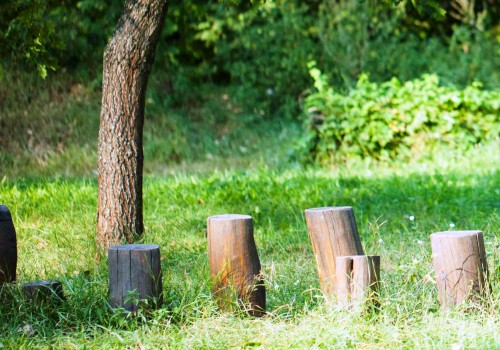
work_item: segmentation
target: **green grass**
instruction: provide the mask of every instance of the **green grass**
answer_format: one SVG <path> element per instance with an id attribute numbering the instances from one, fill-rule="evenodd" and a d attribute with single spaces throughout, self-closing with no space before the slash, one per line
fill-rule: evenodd
<path id="1" fill-rule="evenodd" d="M 100 91 L 90 84 L 82 85 L 79 79 L 53 75 L 45 86 L 40 81 L 6 75 L 0 90 L 0 202 L 10 207 L 18 235 L 18 284 L 3 288 L 0 306 L 0 348 L 24 349 L 39 348 L 152 348 L 412 348 L 485 349 L 500 348 L 500 151 L 497 142 L 482 145 L 463 154 L 444 149 L 407 164 L 352 160 L 320 169 L 290 162 L 290 152 L 301 134 L 300 124 L 288 121 L 261 121 L 240 112 L 223 90 L 203 91 L 204 101 L 184 109 L 173 109 L 153 91 L 148 96 L 146 109 L 144 208 L 146 232 L 141 242 L 161 245 L 165 304 L 160 309 L 133 319 L 111 311 L 107 304 L 108 275 L 106 261 L 96 262 L 95 226 L 97 189 L 95 171 Z M 353 205 L 365 252 L 382 256 L 382 290 L 380 310 L 373 313 L 351 313 L 326 305 L 320 293 L 315 263 L 303 216 L 303 209 L 331 205 Z M 218 310 L 211 293 L 205 232 L 207 216 L 225 213 L 251 214 L 255 221 L 255 236 L 267 288 L 268 316 L 257 319 Z M 493 291 L 482 305 L 468 305 L 447 314 L 439 311 L 431 261 L 429 234 L 449 229 L 452 223 L 455 230 L 478 229 L 484 232 Z M 35 306 L 24 299 L 20 285 L 40 278 L 61 280 L 67 300 L 56 306 Z"/>
<path id="2" fill-rule="evenodd" d="M 59 176 L 92 178 L 96 172 L 97 146 L 101 93 L 97 82 L 89 83 L 82 78 L 60 72 L 50 76 L 43 82 L 39 77 L 20 72 L 12 72 L 3 76 L 0 93 L 0 175 L 10 177 L 52 177 Z M 295 121 L 271 120 L 246 114 L 240 110 L 224 88 L 209 86 L 201 87 L 204 95 L 196 103 L 183 107 L 172 107 L 164 92 L 155 90 L 155 83 L 149 91 L 146 104 L 144 135 L 145 174 L 163 175 L 182 172 L 205 172 L 217 169 L 259 167 L 263 165 L 280 166 L 302 131 L 300 125 Z"/>
<path id="3" fill-rule="evenodd" d="M 95 179 L 5 177 L 0 188 L 0 198 L 12 211 L 18 233 L 19 263 L 19 283 L 46 278 L 62 280 L 67 300 L 55 308 L 34 307 L 24 300 L 17 287 L 10 288 L 0 307 L 0 346 L 7 348 L 123 348 L 224 348 L 228 347 L 295 348 L 500 348 L 500 250 L 500 179 L 499 154 L 494 144 L 458 158 L 449 157 L 447 162 L 409 165 L 357 164 L 325 170 L 288 167 L 276 171 L 262 165 L 249 170 L 215 170 L 198 173 L 187 170 L 177 174 L 148 176 L 145 181 L 144 207 L 146 232 L 142 242 L 160 244 L 164 271 L 163 284 L 166 302 L 161 309 L 134 319 L 111 313 L 107 306 L 107 271 L 105 262 L 95 263 L 95 213 L 97 192 Z M 303 209 L 327 205 L 353 205 L 365 252 L 382 256 L 382 293 L 380 311 L 373 313 L 355 314 L 326 306 L 321 295 L 312 252 L 303 217 Z M 207 216 L 222 213 L 247 213 L 255 218 L 255 236 L 266 282 L 269 315 L 260 320 L 219 311 L 211 296 L 205 233 Z M 484 231 L 493 292 L 487 296 L 488 303 L 472 306 L 472 313 L 461 309 L 445 314 L 438 310 L 436 286 L 433 282 L 429 238 L 429 233 L 450 229 L 450 223 L 457 229 L 478 229 Z"/>

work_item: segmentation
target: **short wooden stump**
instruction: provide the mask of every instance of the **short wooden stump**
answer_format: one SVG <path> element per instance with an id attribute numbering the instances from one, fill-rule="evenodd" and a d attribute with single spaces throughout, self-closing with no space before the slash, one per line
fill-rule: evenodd
<path id="1" fill-rule="evenodd" d="M 256 316 L 262 315 L 265 311 L 266 300 L 260 264 L 253 233 L 253 219 L 250 215 L 227 214 L 208 217 L 207 226 L 208 250 L 211 276 L 214 282 L 213 292 L 220 307 L 226 310 L 230 307 L 231 291 L 236 292 L 241 304 L 248 309 L 249 313 Z"/>
<path id="2" fill-rule="evenodd" d="M 109 302 L 112 308 L 122 308 L 131 312 L 135 312 L 141 308 L 155 308 L 161 305 L 162 301 L 162 277 L 159 246 L 155 244 L 129 244 L 125 245 L 113 246 L 108 249 L 109 285 Z"/>
<path id="3" fill-rule="evenodd" d="M 361 308 L 375 306 L 379 304 L 380 280 L 380 256 L 362 256 L 341 256 L 336 258 L 336 292 L 338 304 L 352 310 L 356 310 Z"/>
<path id="4" fill-rule="evenodd" d="M 430 235 L 434 268 L 437 281 L 439 301 L 442 308 L 447 309 L 459 304 L 467 299 L 475 296 L 484 294 L 487 288 L 487 278 L 488 270 L 484 244 L 483 232 L 476 230 L 469 231 L 450 231 L 434 233 Z"/>

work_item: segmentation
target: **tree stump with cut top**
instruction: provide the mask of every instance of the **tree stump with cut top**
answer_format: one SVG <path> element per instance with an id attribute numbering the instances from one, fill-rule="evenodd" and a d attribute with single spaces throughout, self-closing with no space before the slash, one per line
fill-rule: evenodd
<path id="1" fill-rule="evenodd" d="M 16 233 L 10 211 L 5 205 L 0 205 L 0 288 L 3 283 L 15 282 L 16 278 L 17 252 Z"/>
<path id="2" fill-rule="evenodd" d="M 152 308 L 160 306 L 162 302 L 162 277 L 159 246 L 155 244 L 126 244 L 128 245 L 111 246 L 108 251 L 109 283 L 109 302 L 112 308 L 123 308 L 128 311 L 135 312 L 141 308 Z"/>
<path id="3" fill-rule="evenodd" d="M 213 292 L 220 307 L 226 310 L 231 306 L 231 294 L 236 293 L 241 304 L 246 307 L 251 315 L 260 316 L 264 314 L 266 301 L 265 290 L 261 273 L 261 268 L 253 233 L 253 218 L 248 215 L 227 214 L 208 217 L 207 224 L 208 251 L 211 276 L 214 283 Z"/>
<path id="4" fill-rule="evenodd" d="M 305 214 L 306 222 L 314 253 L 322 292 L 327 299 L 331 299 L 334 295 L 335 289 L 336 257 L 341 256 L 365 255 L 364 254 L 352 207 L 347 206 L 345 207 L 329 207 L 306 209 Z"/>
<path id="5" fill-rule="evenodd" d="M 336 292 L 338 304 L 352 310 L 356 310 L 361 307 L 377 305 L 380 288 L 380 256 L 340 256 L 336 258 Z"/>
<path id="6" fill-rule="evenodd" d="M 25 296 L 35 304 L 40 305 L 50 303 L 57 304 L 64 300 L 65 300 L 61 282 L 57 281 L 46 280 L 42 280 L 23 284 L 23 287 Z"/>
<path id="7" fill-rule="evenodd" d="M 439 302 L 441 306 L 445 310 L 457 305 L 469 298 L 473 298 L 484 294 L 487 289 L 487 280 L 488 270 L 485 251 L 483 233 L 477 230 L 469 231 L 450 231 L 434 233 L 430 235 L 434 268 L 437 282 L 438 290 Z"/>

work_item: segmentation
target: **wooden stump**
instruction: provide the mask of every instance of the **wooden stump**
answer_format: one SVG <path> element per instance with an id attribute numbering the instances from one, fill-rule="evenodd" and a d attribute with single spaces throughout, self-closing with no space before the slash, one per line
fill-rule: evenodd
<path id="1" fill-rule="evenodd" d="M 378 298 L 380 287 L 380 256 L 340 256 L 336 258 L 336 290 L 337 300 L 340 305 L 354 310 L 360 307 L 369 306 L 378 304 Z"/>
<path id="2" fill-rule="evenodd" d="M 442 308 L 447 309 L 459 304 L 468 298 L 483 294 L 487 288 L 487 277 L 488 271 L 482 231 L 449 231 L 434 233 L 430 235 L 434 267 L 438 288 L 439 301 Z"/>
<path id="3" fill-rule="evenodd" d="M 16 277 L 17 253 L 16 233 L 10 211 L 5 205 L 0 205 L 0 287 L 3 283 L 7 283 L 15 281 Z"/>
<path id="4" fill-rule="evenodd" d="M 58 281 L 42 280 L 37 282 L 26 283 L 23 285 L 24 293 L 27 299 L 31 300 L 34 304 L 39 305 L 48 303 L 52 303 L 56 304 L 66 299 L 64 296 L 61 282 Z"/>
<path id="5" fill-rule="evenodd" d="M 334 294 L 335 273 L 336 269 L 336 257 L 341 256 L 345 256 L 364 255 L 352 207 L 325 207 L 321 208 L 305 209 L 305 216 L 309 234 L 312 244 L 317 266 L 321 289 L 326 298 L 330 299 Z"/>
<path id="6" fill-rule="evenodd" d="M 128 311 L 135 312 L 140 308 L 158 307 L 162 302 L 162 277 L 160 259 L 160 250 L 158 245 L 154 244 L 126 244 L 128 245 L 111 246 L 108 251 L 109 283 L 109 301 L 112 308 L 123 308 Z"/>
<path id="7" fill-rule="evenodd" d="M 208 250 L 211 276 L 214 282 L 213 292 L 221 308 L 227 309 L 227 300 L 230 296 L 232 289 L 236 292 L 241 303 L 249 309 L 249 313 L 256 316 L 262 315 L 265 311 L 265 289 L 261 275 L 261 267 L 253 235 L 253 220 L 251 216 L 245 215 L 228 214 L 208 217 L 207 226 Z"/>

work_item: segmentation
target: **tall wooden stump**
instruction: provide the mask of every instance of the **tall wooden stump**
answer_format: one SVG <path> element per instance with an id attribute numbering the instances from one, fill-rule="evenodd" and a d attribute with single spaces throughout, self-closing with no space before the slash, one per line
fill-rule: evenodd
<path id="1" fill-rule="evenodd" d="M 261 275 L 261 267 L 253 235 L 253 218 L 247 215 L 227 214 L 208 217 L 207 226 L 208 250 L 211 276 L 214 282 L 214 294 L 221 308 L 227 309 L 227 300 L 231 294 L 231 290 L 236 292 L 241 303 L 249 309 L 250 314 L 260 317 L 265 311 L 265 289 Z"/>
<path id="2" fill-rule="evenodd" d="M 305 210 L 305 216 L 309 234 L 312 244 L 317 266 L 321 289 L 327 299 L 331 298 L 334 294 L 334 289 L 336 266 L 336 257 L 341 256 L 365 255 L 364 254 L 352 207 L 328 207 L 308 209 Z"/>
<path id="3" fill-rule="evenodd" d="M 380 256 L 340 256 L 336 258 L 336 294 L 339 305 L 355 310 L 361 307 L 377 305 L 380 288 Z"/>
<path id="4" fill-rule="evenodd" d="M 17 251 L 16 234 L 11 214 L 6 205 L 0 205 L 0 286 L 4 283 L 12 282 L 16 280 Z"/>
<path id="5" fill-rule="evenodd" d="M 434 269 L 436 274 L 437 280 L 439 299 L 440 304 L 443 309 L 448 309 L 455 305 L 457 305 L 468 298 L 483 294 L 486 290 L 487 286 L 487 277 L 488 271 L 482 231 L 449 231 L 430 234 Z"/>
<path id="6" fill-rule="evenodd" d="M 160 250 L 158 245 L 154 244 L 130 244 L 110 247 L 108 251 L 109 283 L 109 301 L 112 308 L 123 308 L 128 311 L 135 312 L 140 308 L 158 307 L 162 302 L 162 277 L 160 259 Z"/>

